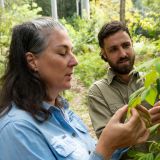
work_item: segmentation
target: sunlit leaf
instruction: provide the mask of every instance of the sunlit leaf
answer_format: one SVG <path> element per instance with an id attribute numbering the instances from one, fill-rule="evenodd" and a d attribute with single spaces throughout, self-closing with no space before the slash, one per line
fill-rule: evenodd
<path id="1" fill-rule="evenodd" d="M 156 63 L 155 64 L 156 71 L 160 74 L 160 62 Z"/>
<path id="2" fill-rule="evenodd" d="M 149 91 L 145 98 L 146 101 L 153 106 L 155 102 L 157 95 L 157 89 L 154 87 L 150 87 Z"/>
<path id="3" fill-rule="evenodd" d="M 149 128 L 151 134 L 155 134 L 156 133 L 158 128 L 160 128 L 160 124 L 155 124 L 157 125 L 153 125 L 153 126 Z"/>
<path id="4" fill-rule="evenodd" d="M 144 82 L 145 87 L 148 87 L 155 82 L 157 78 L 157 74 L 155 70 L 153 70 L 147 74 L 145 78 L 145 84 Z"/>

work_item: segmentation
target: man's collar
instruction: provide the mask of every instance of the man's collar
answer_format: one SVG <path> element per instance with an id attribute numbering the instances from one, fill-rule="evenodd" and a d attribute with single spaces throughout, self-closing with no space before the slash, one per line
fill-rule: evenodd
<path id="1" fill-rule="evenodd" d="M 108 85 L 110 85 L 115 77 L 116 77 L 116 73 L 110 68 L 112 67 L 109 67 L 107 73 L 107 79 L 106 77 Z M 136 71 L 135 71 L 131 73 L 134 77 L 135 76 L 139 77 L 139 73 Z"/>

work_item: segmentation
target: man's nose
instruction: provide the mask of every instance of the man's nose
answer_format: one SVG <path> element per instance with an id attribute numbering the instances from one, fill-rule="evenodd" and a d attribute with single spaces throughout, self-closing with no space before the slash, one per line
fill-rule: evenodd
<path id="1" fill-rule="evenodd" d="M 126 50 L 122 47 L 120 47 L 119 50 L 120 57 L 126 57 L 127 53 Z"/>

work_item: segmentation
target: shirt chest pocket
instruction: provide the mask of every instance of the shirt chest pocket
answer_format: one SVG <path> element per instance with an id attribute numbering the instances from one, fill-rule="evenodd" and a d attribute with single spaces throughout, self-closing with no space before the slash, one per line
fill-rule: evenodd
<path id="1" fill-rule="evenodd" d="M 66 135 L 62 135 L 64 136 L 57 136 L 52 138 L 51 140 L 51 144 L 53 148 L 54 149 L 57 156 L 58 160 L 81 160 L 79 159 L 83 160 L 88 159 L 88 155 L 89 157 L 87 150 L 83 147 L 79 141 L 74 138 L 72 138 Z"/>
<path id="2" fill-rule="evenodd" d="M 88 129 L 87 128 L 82 121 L 78 116 L 74 115 L 74 117 L 72 117 L 71 124 L 72 125 L 80 132 L 84 134 L 87 134 L 88 133 Z"/>
<path id="3" fill-rule="evenodd" d="M 113 104 L 109 104 L 110 110 L 112 114 L 116 114 L 114 113 L 120 108 L 124 106 L 124 104 L 120 103 L 113 103 L 115 104 L 111 103 Z"/>

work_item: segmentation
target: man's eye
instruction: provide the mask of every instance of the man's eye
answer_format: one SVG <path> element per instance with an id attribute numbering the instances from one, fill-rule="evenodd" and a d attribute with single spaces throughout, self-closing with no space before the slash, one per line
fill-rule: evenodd
<path id="1" fill-rule="evenodd" d="M 130 46 L 130 43 L 125 43 L 127 44 L 123 44 L 123 48 L 130 48 L 131 44 Z"/>
<path id="2" fill-rule="evenodd" d="M 117 51 L 117 48 L 114 47 L 110 49 L 109 52 L 113 53 Z"/>

